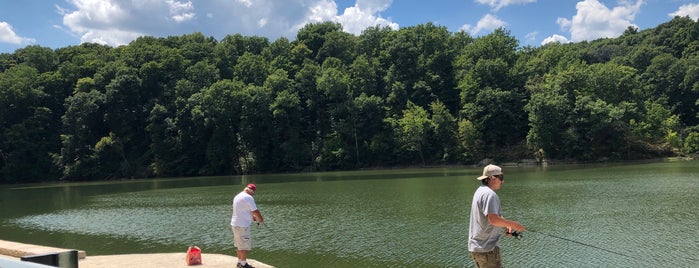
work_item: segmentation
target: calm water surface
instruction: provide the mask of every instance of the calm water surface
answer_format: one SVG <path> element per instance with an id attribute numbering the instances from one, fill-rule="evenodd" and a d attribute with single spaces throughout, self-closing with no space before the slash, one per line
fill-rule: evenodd
<path id="1" fill-rule="evenodd" d="M 88 255 L 99 255 L 152 252 L 184 252 L 189 245 L 197 245 L 206 253 L 235 254 L 229 225 L 232 197 L 249 181 L 259 185 L 256 200 L 267 224 L 253 226 L 254 248 L 249 257 L 280 267 L 472 267 L 466 245 L 470 201 L 479 182 L 474 179 L 481 174 L 481 168 L 433 168 L 420 169 L 172 179 L 162 179 L 113 182 L 0 186 L 0 239 L 86 250 Z M 697 233 L 699 198 L 699 161 L 694 161 L 595 166 L 505 167 L 506 182 L 499 192 L 505 217 L 519 221 L 529 229 L 523 239 L 503 238 L 501 244 L 505 267 L 699 267 L 699 237 Z"/>

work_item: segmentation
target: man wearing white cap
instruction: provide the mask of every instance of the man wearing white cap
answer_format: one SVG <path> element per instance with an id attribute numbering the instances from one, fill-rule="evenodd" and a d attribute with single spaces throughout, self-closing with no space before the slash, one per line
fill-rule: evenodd
<path id="1" fill-rule="evenodd" d="M 501 168 L 495 165 L 487 165 L 483 170 L 483 175 L 477 178 L 482 184 L 474 194 L 471 207 L 468 248 L 471 254 L 476 267 L 483 268 L 498 267 L 502 267 L 502 259 L 499 248 L 498 242 L 505 228 L 508 234 L 514 231 L 524 231 L 525 227 L 515 221 L 508 220 L 501 216 L 499 196 L 494 192 L 500 189 L 504 181 L 504 175 Z"/>
<path id="2" fill-rule="evenodd" d="M 240 193 L 235 196 L 233 200 L 231 225 L 233 232 L 235 246 L 238 260 L 237 267 L 240 268 L 255 268 L 247 263 L 247 256 L 252 247 L 252 242 L 251 237 L 250 226 L 253 221 L 258 221 L 256 222 L 261 223 L 265 220 L 256 206 L 253 196 L 256 190 L 256 185 L 251 183 L 246 186 Z"/>

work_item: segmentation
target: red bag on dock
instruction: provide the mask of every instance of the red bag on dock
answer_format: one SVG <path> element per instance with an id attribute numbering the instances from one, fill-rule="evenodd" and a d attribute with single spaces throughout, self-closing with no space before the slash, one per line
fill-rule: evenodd
<path id="1" fill-rule="evenodd" d="M 201 251 L 200 247 L 194 246 L 190 246 L 187 251 L 186 256 L 186 264 L 189 265 L 198 265 L 202 264 Z"/>

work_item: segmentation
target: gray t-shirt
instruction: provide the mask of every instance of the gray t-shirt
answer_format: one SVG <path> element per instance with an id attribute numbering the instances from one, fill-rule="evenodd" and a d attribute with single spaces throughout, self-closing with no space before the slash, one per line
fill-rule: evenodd
<path id="1" fill-rule="evenodd" d="M 500 203 L 498 195 L 488 186 L 483 185 L 478 188 L 474 194 L 471 207 L 468 248 L 472 252 L 485 252 L 492 251 L 498 244 L 499 239 L 503 232 L 504 228 L 495 226 L 490 223 L 487 217 L 488 214 L 492 214 L 501 215 L 500 210 Z"/>

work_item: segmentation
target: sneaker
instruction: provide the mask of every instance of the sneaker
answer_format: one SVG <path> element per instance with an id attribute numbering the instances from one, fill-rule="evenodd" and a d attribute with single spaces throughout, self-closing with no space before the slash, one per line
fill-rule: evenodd
<path id="1" fill-rule="evenodd" d="M 237 268 L 255 268 L 252 266 L 248 263 L 247 263 L 244 265 L 243 265 L 240 263 L 238 263 L 237 266 Z"/>

